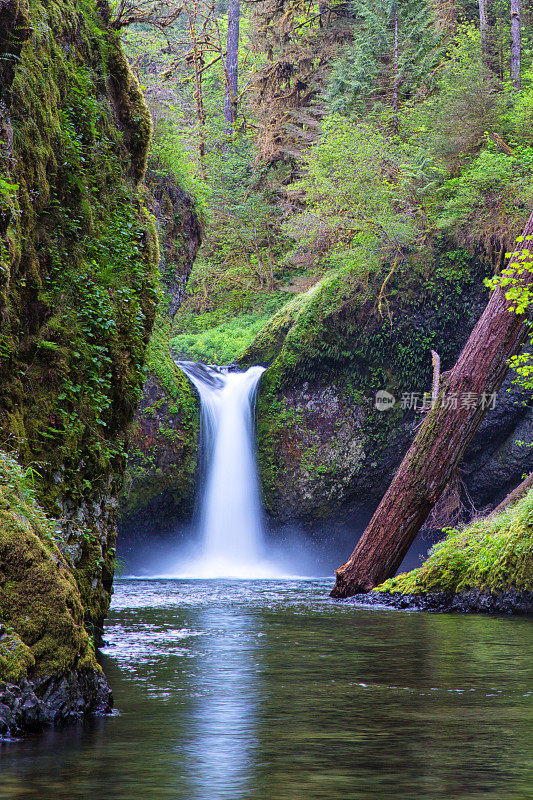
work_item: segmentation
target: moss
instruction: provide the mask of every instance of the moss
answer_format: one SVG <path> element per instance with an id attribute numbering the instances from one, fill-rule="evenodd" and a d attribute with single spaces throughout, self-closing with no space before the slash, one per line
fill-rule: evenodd
<path id="1" fill-rule="evenodd" d="M 190 402 L 194 395 L 190 389 L 190 383 L 176 365 L 171 353 L 169 344 L 171 324 L 169 319 L 160 314 L 156 320 L 148 348 L 146 362 L 146 371 L 151 373 L 156 377 L 170 397 L 179 403 L 182 408 L 189 406 L 193 407 L 194 403 Z"/>
<path id="2" fill-rule="evenodd" d="M 107 609 L 110 597 L 118 493 L 122 486 L 128 430 L 143 384 L 143 363 L 157 304 L 157 236 L 143 187 L 137 185 L 145 170 L 152 123 L 137 82 L 129 69 L 117 33 L 109 27 L 109 7 L 104 0 L 49 2 L 33 0 L 0 9 L 0 68 L 2 72 L 0 114 L 0 165 L 2 173 L 0 196 L 0 443 L 32 467 L 39 500 L 49 516 L 61 520 L 61 548 L 72 557 L 88 619 L 96 624 Z"/>
<path id="3" fill-rule="evenodd" d="M 109 72 L 109 80 L 117 118 L 124 132 L 125 143 L 131 156 L 132 176 L 136 182 L 140 182 L 144 176 L 146 170 L 148 153 L 152 130 L 152 123 L 150 114 L 144 100 L 140 86 L 136 77 L 132 72 L 117 38 L 110 42 L 107 58 L 107 65 Z"/>
<path id="4" fill-rule="evenodd" d="M 100 670 L 95 658 L 92 644 L 83 624 L 84 608 L 76 581 L 56 542 L 57 530 L 34 499 L 28 476 L 24 474 L 15 460 L 0 451 L 0 622 L 7 626 L 7 633 L 0 641 L 0 680 L 17 679 L 27 674 L 47 675 L 77 667 Z"/>
<path id="5" fill-rule="evenodd" d="M 0 682 L 3 681 L 10 683 L 14 683 L 27 676 L 28 671 L 32 670 L 36 662 L 31 650 L 22 640 L 18 635 L 11 630 L 7 630 L 0 638 Z"/>
<path id="6" fill-rule="evenodd" d="M 457 593 L 474 589 L 494 593 L 502 592 L 509 589 L 533 590 L 533 490 L 523 499 L 497 516 L 478 519 L 464 529 L 450 531 L 444 540 L 436 544 L 431 550 L 428 558 L 420 568 L 408 573 L 401 574 L 377 587 L 376 591 L 406 594 L 422 594 L 446 592 Z"/>
<path id="7" fill-rule="evenodd" d="M 197 395 L 189 381 L 176 365 L 169 348 L 173 315 L 182 302 L 184 290 L 201 237 L 201 228 L 194 200 L 184 191 L 180 183 L 182 174 L 175 175 L 151 154 L 147 175 L 148 203 L 156 221 L 161 245 L 161 259 L 159 264 L 161 300 L 146 355 L 145 385 L 131 432 L 125 488 L 121 498 L 121 512 L 123 520 L 145 509 L 164 495 L 166 508 L 172 507 L 173 516 L 182 516 L 191 510 L 196 470 L 196 459 L 199 428 L 199 403 Z M 157 512 L 161 518 L 161 502 Z"/>
<path id="8" fill-rule="evenodd" d="M 269 364 L 278 356 L 288 333 L 295 324 L 299 316 L 311 303 L 313 298 L 320 290 L 326 278 L 318 283 L 306 292 L 297 296 L 288 302 L 271 317 L 238 360 L 239 364 L 243 367 L 247 367 L 259 364 Z"/>
<path id="9" fill-rule="evenodd" d="M 146 507 L 155 498 L 167 491 L 172 497 L 176 512 L 187 513 L 191 508 L 196 472 L 196 462 L 200 420 L 198 397 L 190 382 L 176 365 L 169 349 L 170 320 L 160 315 L 155 324 L 147 355 L 147 379 L 144 393 L 135 422 L 131 431 L 125 491 L 121 502 L 121 511 L 124 518 Z"/>

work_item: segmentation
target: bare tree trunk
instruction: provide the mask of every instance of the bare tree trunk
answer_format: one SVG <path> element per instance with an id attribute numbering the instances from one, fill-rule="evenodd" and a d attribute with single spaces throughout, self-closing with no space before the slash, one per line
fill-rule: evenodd
<path id="1" fill-rule="evenodd" d="M 453 369 L 442 376 L 437 402 L 427 416 L 374 515 L 348 561 L 337 570 L 337 580 L 331 594 L 335 597 L 344 597 L 367 591 L 395 574 L 416 535 L 445 488 L 485 415 L 491 399 L 501 386 L 508 371 L 508 360 L 519 351 L 529 332 L 524 316 L 511 311 L 503 287 L 497 286 Z M 533 213 L 525 227 L 524 237 L 533 235 Z M 525 269 L 522 280 L 526 285 L 533 281 L 533 274 Z M 523 253 L 513 257 L 514 262 L 528 257 Z"/>
<path id="2" fill-rule="evenodd" d="M 205 180 L 206 176 L 205 167 L 205 153 L 206 149 L 205 134 L 205 123 L 206 121 L 203 97 L 203 87 L 202 82 L 204 63 L 203 53 L 199 44 L 196 25 L 197 26 L 199 15 L 198 3 L 194 1 L 192 8 L 186 4 L 186 10 L 188 18 L 189 32 L 192 44 L 192 58 L 194 70 L 195 82 L 195 86 L 194 97 L 197 109 L 198 131 L 198 143 L 199 163 L 201 176 Z"/>
<path id="3" fill-rule="evenodd" d="M 224 105 L 224 116 L 226 133 L 230 135 L 236 120 L 237 114 L 238 80 L 239 29 L 240 17 L 240 0 L 229 0 L 228 13 L 227 51 L 226 62 L 226 81 Z"/>
<path id="4" fill-rule="evenodd" d="M 394 70 L 393 83 L 393 129 L 395 133 L 398 133 L 398 108 L 399 86 L 399 76 L 398 72 L 399 68 L 399 52 L 398 29 L 398 4 L 396 1 L 394 8 L 394 53 L 393 66 Z"/>
<path id="5" fill-rule="evenodd" d="M 495 30 L 496 23 L 495 10 L 495 0 L 478 0 L 479 14 L 479 22 L 481 42 L 481 54 L 483 74 L 483 82 L 489 82 L 495 73 L 496 75 L 499 69 L 498 52 Z"/>
<path id="6" fill-rule="evenodd" d="M 521 20 L 521 0 L 511 0 L 511 61 L 510 76 L 513 86 L 519 91 L 521 87 Z"/>
<path id="7" fill-rule="evenodd" d="M 487 36 L 488 27 L 487 12 L 487 0 L 478 0 L 479 14 L 479 26 L 481 38 L 482 45 Z"/>

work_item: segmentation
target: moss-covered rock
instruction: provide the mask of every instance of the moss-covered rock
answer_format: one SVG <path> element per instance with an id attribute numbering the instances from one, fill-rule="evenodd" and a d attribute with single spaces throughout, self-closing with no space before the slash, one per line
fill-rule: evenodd
<path id="1" fill-rule="evenodd" d="M 478 519 L 463 529 L 450 531 L 444 539 L 433 546 L 426 561 L 420 568 L 397 576 L 385 582 L 374 591 L 382 593 L 398 593 L 403 595 L 458 594 L 474 590 L 496 595 L 513 590 L 524 592 L 533 592 L 533 490 L 513 506 L 496 515 Z"/>
<path id="2" fill-rule="evenodd" d="M 88 621 L 97 626 L 108 608 L 113 570 L 117 504 L 125 463 L 126 436 L 142 387 L 144 356 L 156 310 L 157 237 L 139 182 L 145 171 L 151 124 L 138 84 L 131 73 L 116 33 L 110 29 L 108 4 L 92 0 L 45 3 L 33 0 L 2 6 L 0 28 L 2 75 L 0 111 L 1 152 L 0 213 L 2 220 L 0 251 L 0 401 L 0 442 L 34 470 L 39 499 L 48 514 L 59 521 L 64 549 L 73 559 Z"/>
<path id="3" fill-rule="evenodd" d="M 310 522 L 337 514 L 348 517 L 362 506 L 375 506 L 386 489 L 422 417 L 410 406 L 413 392 L 421 406 L 423 394 L 431 389 L 432 370 L 431 349 L 440 353 L 443 371 L 451 367 L 487 301 L 482 279 L 491 266 L 446 242 L 434 242 L 432 246 L 406 257 L 404 265 L 389 275 L 384 291 L 386 268 L 375 274 L 344 269 L 326 275 L 320 283 L 279 311 L 256 339 L 240 363 L 270 364 L 261 382 L 257 408 L 259 465 L 264 496 L 269 514 L 276 519 L 298 518 Z M 533 427 L 533 420 L 519 391 L 509 394 L 506 386 L 474 446 L 474 463 L 492 478 L 476 495 L 484 504 L 516 482 L 531 460 L 531 451 L 514 446 L 513 433 Z M 375 408 L 375 392 L 385 389 L 397 399 L 396 406 L 384 412 Z M 498 450 L 514 453 L 498 470 L 486 471 L 485 462 L 497 456 Z M 478 479 L 473 469 L 469 477 L 471 489 Z"/>
<path id="4" fill-rule="evenodd" d="M 33 673 L 33 680 L 65 676 L 74 701 L 84 708 L 83 694 L 92 692 L 82 674 L 99 674 L 82 618 L 92 631 L 99 628 L 109 605 L 115 556 L 117 498 L 122 486 L 128 430 L 141 392 L 145 354 L 157 306 L 158 237 L 141 180 L 145 172 L 152 123 L 137 82 L 131 73 L 117 34 L 109 25 L 110 11 L 106 1 L 9 0 L 0 4 L 0 447 L 17 457 L 31 476 L 42 512 L 20 507 L 14 493 L 4 500 L 0 523 L 0 620 L 6 629 L 4 655 L 18 653 L 2 669 L 11 677 Z"/>
<path id="5" fill-rule="evenodd" d="M 95 658 L 93 645 L 83 625 L 84 610 L 78 586 L 68 563 L 59 550 L 57 542 L 58 531 L 39 506 L 19 465 L 10 457 L 0 451 L 0 621 L 7 626 L 9 634 L 0 644 L 0 659 L 13 647 L 20 648 L 16 641 L 18 637 L 29 650 L 21 654 L 19 665 L 13 664 L 0 677 L 11 678 L 27 677 L 28 673 L 39 675 L 65 672 L 74 667 L 101 670 Z"/>
<path id="6" fill-rule="evenodd" d="M 143 393 L 131 431 L 126 482 L 121 504 L 121 522 L 123 531 L 143 520 L 150 521 L 150 530 L 187 516 L 191 510 L 196 471 L 197 445 L 199 433 L 199 401 L 192 385 L 176 365 L 169 350 L 170 321 L 161 315 L 157 320 L 149 347 L 147 363 L 148 371 Z"/>
<path id="7" fill-rule="evenodd" d="M 137 529 L 146 523 L 152 531 L 187 516 L 192 509 L 199 428 L 199 401 L 196 393 L 189 381 L 175 364 L 169 346 L 172 319 L 183 299 L 185 287 L 201 240 L 201 224 L 193 201 L 178 184 L 170 171 L 155 157 L 150 159 L 146 178 L 149 191 L 150 208 L 156 218 L 161 245 L 160 269 L 163 295 L 146 355 L 146 380 L 131 432 L 126 485 L 121 504 L 122 532 L 125 537 L 130 528 Z"/>
<path id="8" fill-rule="evenodd" d="M 71 568 L 58 546 L 58 526 L 49 519 L 36 501 L 31 485 L 31 475 L 24 472 L 13 458 L 0 451 L 0 704 L 4 707 L 0 719 L 0 734 L 13 729 L 32 727 L 77 716 L 109 704 L 110 693 L 95 656 L 94 646 L 84 626 L 84 607 L 78 585 Z M 77 705 L 73 708 L 61 697 L 63 678 L 67 674 L 71 696 L 76 697 Z M 58 677 L 57 685 L 51 690 L 50 681 L 54 682 L 54 675 Z M 47 697 L 40 692 L 48 684 Z"/>

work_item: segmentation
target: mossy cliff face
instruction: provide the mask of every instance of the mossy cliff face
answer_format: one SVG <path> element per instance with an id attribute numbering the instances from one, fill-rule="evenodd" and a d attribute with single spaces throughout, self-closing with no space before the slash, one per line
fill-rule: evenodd
<path id="1" fill-rule="evenodd" d="M 163 295 L 147 352 L 146 367 L 146 380 L 131 432 L 126 483 L 121 504 L 121 530 L 124 537 L 147 530 L 151 533 L 189 515 L 192 506 L 196 467 L 196 458 L 199 427 L 199 400 L 190 382 L 176 366 L 170 352 L 169 343 L 172 319 L 182 302 L 186 285 L 201 239 L 201 227 L 194 204 L 169 171 L 155 158 L 150 158 L 146 179 L 150 197 L 149 206 L 156 219 L 161 246 L 160 270 Z"/>
<path id="2" fill-rule="evenodd" d="M 49 519 L 35 500 L 28 478 L 14 459 L 0 451 L 0 734 L 20 727 L 31 728 L 76 717 L 86 710 L 105 709 L 109 702 L 110 693 L 95 657 L 94 646 L 84 626 L 84 608 L 77 582 L 72 573 L 71 566 L 58 547 L 58 526 Z M 66 681 L 68 693 L 63 690 Z"/>
<path id="3" fill-rule="evenodd" d="M 57 543 L 72 569 L 72 593 L 78 592 L 76 611 L 62 566 L 47 578 L 70 609 L 82 637 L 81 608 L 90 627 L 98 627 L 109 605 L 115 548 L 117 499 L 123 481 L 127 432 L 141 392 L 145 352 L 154 320 L 156 304 L 157 238 L 142 184 L 151 129 L 150 117 L 115 33 L 108 27 L 109 7 L 101 0 L 50 2 L 9 0 L 0 3 L 0 446 L 30 469 L 39 504 L 54 525 Z M 36 543 L 22 521 L 18 530 L 20 547 L 32 550 L 28 565 L 59 559 L 56 551 Z M 76 664 L 74 642 L 65 645 L 71 656 L 55 663 L 36 651 L 35 674 Z M 23 552 L 5 544 L 0 563 L 4 575 L 12 575 L 17 568 L 11 559 L 24 559 Z M 30 624 L 39 628 L 38 613 L 30 579 L 26 599 Z M 5 626 L 13 624 L 14 604 L 1 621 Z M 23 629 L 14 631 L 32 648 Z"/>
<path id="4" fill-rule="evenodd" d="M 242 360 L 243 364 L 272 362 L 261 381 L 257 410 L 259 466 L 267 510 L 273 519 L 298 519 L 311 522 L 338 514 L 347 519 L 360 508 L 375 506 L 386 489 L 423 415 L 398 403 L 387 412 L 375 409 L 375 392 L 385 390 L 408 406 L 410 393 L 430 392 L 432 376 L 431 349 L 441 354 L 443 372 L 451 367 L 486 302 L 483 261 L 442 243 L 425 253 L 423 262 L 415 253 L 388 281 L 385 294 L 382 290 L 385 275 L 363 281 L 342 270 L 326 276 L 320 283 L 282 309 L 256 339 Z M 478 491 L 478 498 L 486 503 L 518 480 L 532 458 L 528 449 L 512 446 L 518 430 L 532 429 L 531 416 L 517 392 L 511 395 L 503 391 L 488 419 L 483 440 L 475 442 L 476 466 L 485 470 L 486 463 L 498 457 L 500 466 Z M 504 457 L 507 448 L 513 450 L 513 458 Z M 471 470 L 473 483 L 477 480 L 477 471 Z"/>

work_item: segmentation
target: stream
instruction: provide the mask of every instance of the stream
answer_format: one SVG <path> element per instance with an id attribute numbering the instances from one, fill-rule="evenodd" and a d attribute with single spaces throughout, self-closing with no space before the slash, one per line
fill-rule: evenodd
<path id="1" fill-rule="evenodd" d="M 101 661 L 115 692 L 116 714 L 18 742 L 0 744 L 0 799 L 5 800 L 258 800 L 471 800 L 525 800 L 531 797 L 533 743 L 530 728 L 533 630 L 529 619 L 411 613 L 362 608 L 328 598 L 331 580 L 117 580 Z"/>

